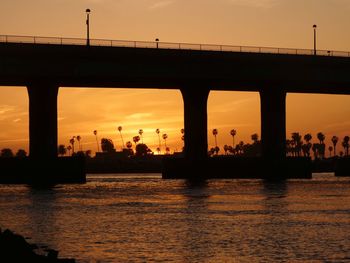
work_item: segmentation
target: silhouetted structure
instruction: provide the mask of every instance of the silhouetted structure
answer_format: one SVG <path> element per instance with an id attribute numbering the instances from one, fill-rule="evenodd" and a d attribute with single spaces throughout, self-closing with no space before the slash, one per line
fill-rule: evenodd
<path id="1" fill-rule="evenodd" d="M 184 149 L 185 161 L 189 166 L 199 168 L 207 159 L 208 146 L 207 135 L 207 100 L 210 90 L 256 91 L 260 93 L 261 105 L 261 139 L 262 157 L 269 162 L 278 162 L 285 163 L 286 149 L 286 130 L 285 113 L 286 93 L 291 92 L 337 94 L 350 94 L 350 57 L 314 56 L 204 51 L 177 50 L 111 47 L 56 45 L 9 43 L 0 43 L 0 68 L 5 70 L 0 70 L 0 85 L 27 86 L 29 96 L 30 138 L 30 156 L 34 159 L 42 157 L 57 158 L 57 95 L 59 87 L 66 86 L 75 87 L 111 87 L 180 89 L 184 101 L 185 145 Z M 348 148 L 344 147 L 348 154 Z"/>

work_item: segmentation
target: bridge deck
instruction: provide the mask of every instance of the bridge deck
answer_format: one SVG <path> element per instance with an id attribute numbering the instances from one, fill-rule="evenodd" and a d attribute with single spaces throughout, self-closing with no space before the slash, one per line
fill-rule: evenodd
<path id="1" fill-rule="evenodd" d="M 144 48 L 177 49 L 175 50 L 196 50 L 209 51 L 232 52 L 258 53 L 275 54 L 306 55 L 314 55 L 314 49 L 308 49 L 283 48 L 271 47 L 243 46 L 208 44 L 178 43 L 150 41 L 113 40 L 100 39 L 90 39 L 90 46 L 119 47 Z M 0 35 L 0 43 L 17 43 L 40 44 L 65 45 L 81 45 L 83 46 L 87 44 L 87 40 L 80 38 L 43 37 L 39 36 L 24 36 L 4 35 Z M 346 51 L 317 50 L 315 55 L 320 56 L 350 57 L 350 52 Z"/>

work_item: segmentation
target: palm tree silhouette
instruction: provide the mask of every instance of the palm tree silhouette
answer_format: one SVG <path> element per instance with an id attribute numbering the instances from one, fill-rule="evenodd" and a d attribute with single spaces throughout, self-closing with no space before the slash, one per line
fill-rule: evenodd
<path id="1" fill-rule="evenodd" d="M 234 138 L 237 133 L 235 129 L 232 129 L 230 132 L 230 133 L 232 137 L 233 143 L 232 144 L 233 149 L 234 147 Z"/>
<path id="2" fill-rule="evenodd" d="M 342 145 L 344 147 L 345 155 L 346 156 L 350 155 L 349 154 L 349 144 L 350 138 L 349 136 L 345 136 L 343 140 Z"/>
<path id="3" fill-rule="evenodd" d="M 163 134 L 162 137 L 164 140 L 165 148 L 167 148 L 166 140 L 168 137 L 168 135 L 167 134 Z"/>
<path id="4" fill-rule="evenodd" d="M 81 140 L 81 136 L 79 134 L 76 138 L 78 142 L 79 146 L 79 151 L 82 151 L 80 140 Z"/>
<path id="5" fill-rule="evenodd" d="M 70 152 L 72 149 L 71 145 L 68 145 L 68 147 L 67 145 L 68 155 L 70 155 Z"/>
<path id="6" fill-rule="evenodd" d="M 318 152 L 319 144 L 318 143 L 314 143 L 312 146 L 312 150 L 314 154 L 314 159 L 317 159 L 318 157 Z"/>
<path id="7" fill-rule="evenodd" d="M 338 142 L 339 138 L 337 136 L 333 136 L 331 139 L 332 143 L 333 143 L 334 151 L 334 156 L 336 156 L 336 146 Z"/>
<path id="8" fill-rule="evenodd" d="M 185 131 L 183 127 L 180 131 L 182 135 L 181 138 L 181 139 L 183 142 L 183 150 L 184 148 L 184 139 L 185 141 L 184 133 Z"/>
<path id="9" fill-rule="evenodd" d="M 98 144 L 97 130 L 94 130 L 93 133 L 94 134 L 96 139 L 97 147 L 98 152 L 100 152 L 99 143 Z"/>
<path id="10" fill-rule="evenodd" d="M 257 144 L 258 142 L 259 137 L 257 133 L 255 133 L 251 135 L 251 139 L 253 140 L 254 144 Z"/>
<path id="11" fill-rule="evenodd" d="M 311 143 L 310 142 L 312 138 L 312 135 L 309 133 L 308 133 L 304 135 L 304 139 L 307 143 Z"/>
<path id="12" fill-rule="evenodd" d="M 294 147 L 294 151 L 297 156 L 299 157 L 301 152 L 302 147 L 302 143 L 301 140 L 302 136 L 297 132 L 293 132 L 292 135 L 292 139 Z"/>
<path id="13" fill-rule="evenodd" d="M 67 147 L 66 149 L 65 145 L 62 144 L 58 146 L 58 154 L 62 156 L 64 156 L 66 154 L 67 150 Z"/>
<path id="14" fill-rule="evenodd" d="M 73 155 L 75 151 L 74 150 L 75 136 L 74 136 L 70 139 L 70 143 L 72 146 L 72 153 Z"/>
<path id="15" fill-rule="evenodd" d="M 306 142 L 307 143 L 305 147 L 307 157 L 310 157 L 310 150 L 312 146 L 311 142 L 310 142 L 312 138 L 312 135 L 309 133 L 308 133 L 304 135 L 304 139 Z"/>
<path id="16" fill-rule="evenodd" d="M 328 149 L 330 154 L 330 158 L 332 155 L 333 147 L 331 146 L 328 147 Z"/>
<path id="17" fill-rule="evenodd" d="M 319 132 L 318 134 L 317 132 L 317 137 L 321 145 L 322 144 L 323 144 L 325 139 L 325 135 L 321 132 Z"/>
<path id="18" fill-rule="evenodd" d="M 317 135 L 317 137 L 320 143 L 318 146 L 318 152 L 321 158 L 323 158 L 325 154 L 325 143 L 324 145 L 325 135 L 321 132 L 320 131 Z"/>
<path id="19" fill-rule="evenodd" d="M 228 149 L 229 151 L 229 146 L 225 144 L 224 147 L 224 151 L 226 156 L 227 154 Z"/>
<path id="20" fill-rule="evenodd" d="M 160 129 L 158 128 L 157 127 L 156 132 L 158 136 L 159 146 L 158 145 L 159 151 L 159 155 L 161 152 L 161 146 L 160 133 Z"/>
<path id="21" fill-rule="evenodd" d="M 140 140 L 140 136 L 135 136 L 134 135 L 133 140 L 135 144 L 136 147 L 137 144 Z"/>
<path id="22" fill-rule="evenodd" d="M 139 129 L 139 132 L 138 132 L 141 137 L 141 141 L 143 145 L 143 129 Z"/>
<path id="23" fill-rule="evenodd" d="M 122 134 L 121 132 L 122 130 L 122 126 L 118 126 L 118 128 L 117 128 L 120 134 L 122 142 L 122 148 L 124 148 L 125 147 Z"/>
<path id="24" fill-rule="evenodd" d="M 213 133 L 215 140 L 215 147 L 219 147 L 217 145 L 217 140 L 218 130 L 217 129 L 213 129 L 212 133 Z"/>

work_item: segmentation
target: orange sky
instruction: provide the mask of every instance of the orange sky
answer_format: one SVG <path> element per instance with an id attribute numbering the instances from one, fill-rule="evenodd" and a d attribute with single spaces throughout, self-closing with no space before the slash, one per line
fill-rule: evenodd
<path id="1" fill-rule="evenodd" d="M 221 44 L 305 48 L 312 48 L 313 44 L 312 24 L 317 24 L 317 45 L 319 49 L 332 50 L 350 50 L 350 21 L 348 17 L 350 10 L 350 0 L 118 0 L 49 0 L 1 0 L 0 34 L 75 37 L 85 37 L 85 8 L 91 8 L 91 38 L 143 40 L 152 41 L 156 38 L 168 42 L 213 43 Z M 144 131 L 144 141 L 154 148 L 157 143 L 156 128 L 169 135 L 168 143 L 172 150 L 179 150 L 182 146 L 180 130 L 183 126 L 183 106 L 180 92 L 159 90 L 103 89 L 85 89 L 61 88 L 59 94 L 59 143 L 68 144 L 69 137 L 81 135 L 84 149 L 96 150 L 96 143 L 92 131 L 97 129 L 100 137 L 110 137 L 120 149 L 121 143 L 116 127 L 122 125 L 125 140 L 131 140 L 141 127 Z M 287 94 L 287 136 L 296 131 L 315 134 L 319 131 L 325 132 L 328 142 L 332 135 L 344 136 L 350 134 L 350 122 L 348 118 L 350 111 L 350 96 Z M 241 140 L 249 141 L 251 133 L 260 132 L 260 122 L 259 97 L 257 93 L 232 92 L 212 92 L 209 98 L 208 109 L 209 129 L 219 129 L 218 141 L 220 145 L 232 143 L 229 130 L 233 128 L 237 130 L 236 142 Z M 6 147 L 28 149 L 28 100 L 25 88 L 0 87 L 0 149 Z M 209 133 L 209 146 L 213 146 L 213 136 Z"/>

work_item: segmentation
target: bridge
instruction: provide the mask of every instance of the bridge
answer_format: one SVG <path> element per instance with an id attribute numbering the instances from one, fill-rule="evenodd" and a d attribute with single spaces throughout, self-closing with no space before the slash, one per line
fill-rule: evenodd
<path id="1" fill-rule="evenodd" d="M 277 159 L 285 157 L 286 125 L 285 117 L 286 111 L 286 96 L 287 92 L 300 93 L 350 94 L 350 52 L 316 50 L 316 56 L 314 50 L 258 47 L 244 47 L 217 45 L 109 40 L 91 40 L 88 47 L 85 39 L 9 36 L 0 36 L 0 86 L 26 86 L 29 94 L 30 157 L 37 158 L 44 156 L 53 158 L 57 156 L 57 96 L 59 87 L 88 87 L 177 89 L 181 91 L 184 102 L 185 150 L 185 159 L 195 161 L 207 158 L 207 98 L 211 90 L 253 91 L 260 93 L 261 105 L 261 127 L 262 155 Z"/>

